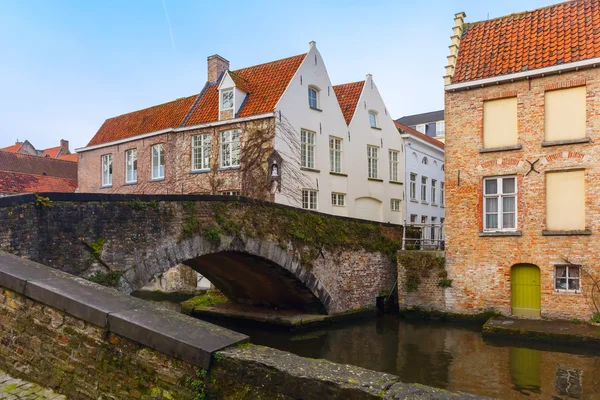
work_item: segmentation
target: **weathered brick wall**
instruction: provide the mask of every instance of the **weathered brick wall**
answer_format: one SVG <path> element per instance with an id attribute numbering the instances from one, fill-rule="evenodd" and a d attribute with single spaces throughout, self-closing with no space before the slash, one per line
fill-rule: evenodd
<path id="1" fill-rule="evenodd" d="M 564 263 L 564 257 L 600 275 L 600 257 L 597 250 L 600 246 L 598 233 L 600 218 L 599 156 L 600 100 L 600 70 L 588 70 L 456 92 L 446 92 L 445 100 L 446 120 L 446 251 L 449 276 L 454 282 L 447 298 L 450 312 L 473 313 L 492 308 L 508 315 L 511 313 L 510 268 L 517 263 L 529 263 L 539 266 L 541 273 L 541 316 L 555 318 L 589 318 L 592 311 L 587 293 L 591 290 L 589 282 L 583 281 L 584 294 L 566 294 L 553 291 L 554 263 Z M 586 227 L 592 230 L 592 236 L 542 236 L 545 227 L 545 172 L 565 168 L 585 168 L 586 196 Z M 583 84 L 587 86 L 587 135 L 592 139 L 589 143 L 541 147 L 544 137 L 544 92 L 560 85 Z M 523 234 L 519 237 L 479 237 L 482 228 L 482 188 L 484 176 L 517 175 L 518 201 L 518 229 Z M 517 98 L 518 141 L 522 146 L 522 150 L 481 153 L 483 128 L 483 101 L 515 94 Z M 537 161 L 536 172 L 530 172 L 529 162 Z"/>
<path id="2" fill-rule="evenodd" d="M 106 266 L 124 271 L 120 289 L 126 291 L 137 290 L 149 283 L 153 277 L 184 261 L 210 279 L 200 259 L 204 255 L 235 251 L 248 252 L 267 259 L 282 268 L 271 268 L 270 277 L 279 281 L 282 277 L 289 280 L 289 271 L 295 276 L 288 286 L 304 296 L 300 289 L 318 297 L 330 313 L 374 307 L 377 294 L 383 290 L 390 290 L 396 278 L 396 268 L 388 255 L 356 249 L 321 250 L 310 265 L 298 264 L 296 249 L 274 237 L 264 239 L 247 237 L 242 240 L 221 231 L 221 240 L 214 242 L 199 239 L 195 236 L 184 236 L 184 227 L 190 225 L 190 216 L 199 221 L 214 219 L 214 204 L 221 201 L 230 205 L 229 212 L 236 213 L 259 205 L 248 201 L 239 201 L 229 196 L 213 197 L 196 196 L 146 197 L 141 201 L 134 196 L 130 197 L 117 195 L 103 196 L 91 194 L 50 195 L 55 200 L 50 207 L 43 207 L 31 201 L 20 204 L 14 200 L 4 200 L 12 205 L 4 207 L 0 204 L 0 249 L 85 278 L 97 271 L 106 271 Z M 381 234 L 400 243 L 402 232 L 401 226 L 382 225 Z M 226 293 L 234 295 L 218 285 L 237 281 L 234 275 L 213 283 Z M 99 242 L 103 242 L 99 252 L 101 262 L 91 254 L 90 248 Z M 253 290 L 263 291 L 265 281 L 262 275 Z M 247 272 L 258 272 L 258 265 L 248 265 Z M 264 203 L 260 204 L 301 212 L 305 211 Z M 227 274 L 226 267 L 214 273 Z M 340 217 L 324 216 L 333 220 Z"/>
<path id="3" fill-rule="evenodd" d="M 437 270 L 429 271 L 420 277 L 420 282 L 417 288 L 413 291 L 408 291 L 407 288 L 408 273 L 407 269 L 412 266 L 403 265 L 400 259 L 397 264 L 398 282 L 398 301 L 400 309 L 411 309 L 416 308 L 427 311 L 447 311 L 445 296 L 447 288 L 439 287 L 440 277 Z M 431 254 L 443 258 L 444 252 L 435 252 Z M 405 253 L 411 253 L 409 250 Z M 421 251 L 415 251 L 418 253 Z"/>

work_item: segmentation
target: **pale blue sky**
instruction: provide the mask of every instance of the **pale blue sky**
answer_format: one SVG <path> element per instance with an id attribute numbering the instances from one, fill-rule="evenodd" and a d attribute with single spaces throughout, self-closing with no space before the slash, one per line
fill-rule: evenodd
<path id="1" fill-rule="evenodd" d="M 204 1 L 164 0 L 169 16 L 172 39 L 162 0 L 60 1 L 1 0 L 0 8 L 0 147 L 11 145 L 17 139 L 28 139 L 38 148 L 54 147 L 61 138 L 69 139 L 72 149 L 85 146 L 106 118 L 198 93 L 206 79 L 206 57 L 216 53 L 230 60 L 232 70 L 305 52 L 309 41 L 316 40 L 334 84 L 360 80 L 368 73 L 372 73 L 393 118 L 443 108 L 443 77 L 454 13 L 465 10 L 469 22 L 540 7 L 557 2 L 550 0 L 529 0 L 479 1 L 473 0 L 413 2 L 384 0 L 372 1 L 338 0 L 272 1 Z"/>

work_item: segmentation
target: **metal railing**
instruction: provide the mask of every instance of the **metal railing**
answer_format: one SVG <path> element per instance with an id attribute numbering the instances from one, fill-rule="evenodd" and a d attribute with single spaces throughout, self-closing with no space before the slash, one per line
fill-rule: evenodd
<path id="1" fill-rule="evenodd" d="M 423 224 L 409 223 L 405 222 L 403 228 L 402 250 L 445 250 L 445 233 L 444 224 Z"/>

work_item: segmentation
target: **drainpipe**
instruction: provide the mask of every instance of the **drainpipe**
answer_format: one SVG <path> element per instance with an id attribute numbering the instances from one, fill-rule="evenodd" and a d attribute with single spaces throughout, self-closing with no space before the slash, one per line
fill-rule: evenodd
<path id="1" fill-rule="evenodd" d="M 405 250 L 405 246 L 406 230 L 406 220 L 404 220 L 403 229 L 402 245 L 401 250 Z"/>

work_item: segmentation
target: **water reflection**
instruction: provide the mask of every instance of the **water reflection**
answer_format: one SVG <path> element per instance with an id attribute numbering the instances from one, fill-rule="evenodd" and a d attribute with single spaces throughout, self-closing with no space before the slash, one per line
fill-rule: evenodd
<path id="1" fill-rule="evenodd" d="M 301 332 L 276 332 L 235 324 L 218 323 L 248 334 L 254 343 L 274 347 L 307 357 L 328 359 L 335 362 L 351 364 L 398 375 L 404 382 L 416 382 L 455 391 L 459 391 L 506 399 L 531 398 L 542 399 L 557 398 L 600 399 L 600 359 L 598 351 L 538 344 L 533 347 L 527 343 L 484 341 L 477 326 L 454 325 L 441 323 L 410 322 L 397 317 L 387 316 L 376 320 L 362 321 L 343 326 L 335 326 L 313 331 Z"/>

